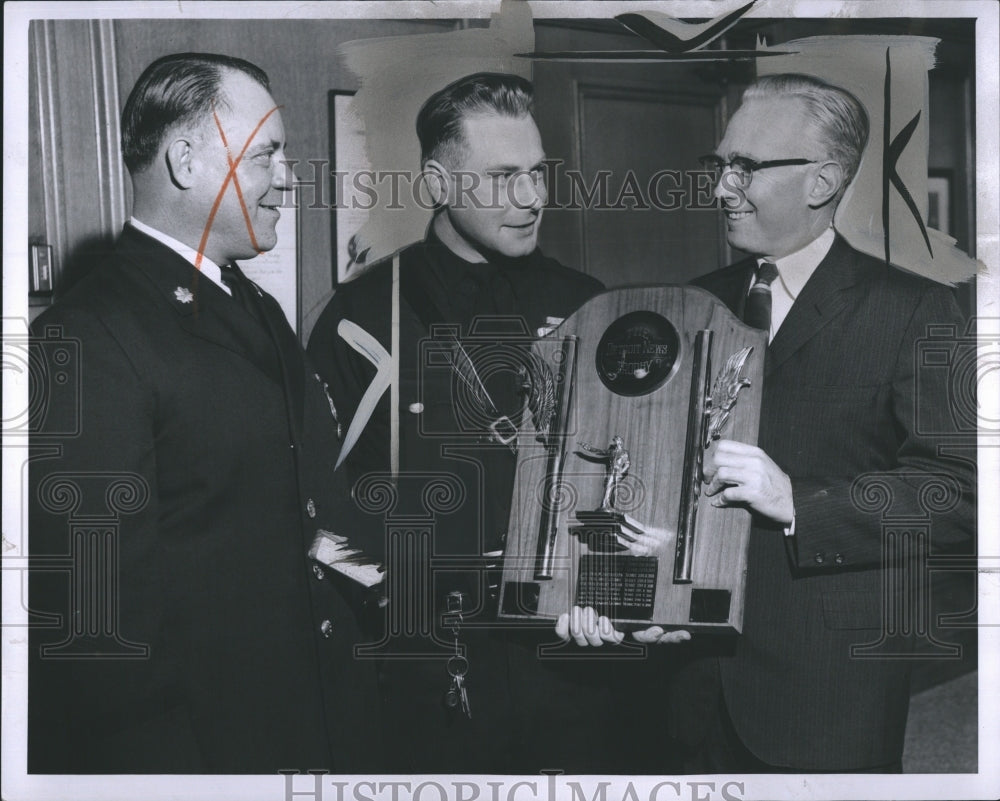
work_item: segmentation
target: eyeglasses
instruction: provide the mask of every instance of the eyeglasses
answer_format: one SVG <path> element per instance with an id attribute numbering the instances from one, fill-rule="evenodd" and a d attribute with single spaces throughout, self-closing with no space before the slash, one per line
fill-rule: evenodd
<path id="1" fill-rule="evenodd" d="M 754 173 L 760 170 L 774 167 L 800 165 L 817 163 L 816 161 L 802 158 L 772 160 L 759 162 L 747 157 L 737 156 L 728 161 L 714 154 L 700 156 L 699 161 L 704 169 L 714 173 L 714 178 L 717 183 L 727 170 L 731 171 L 739 185 L 745 188 L 751 183 Z"/>

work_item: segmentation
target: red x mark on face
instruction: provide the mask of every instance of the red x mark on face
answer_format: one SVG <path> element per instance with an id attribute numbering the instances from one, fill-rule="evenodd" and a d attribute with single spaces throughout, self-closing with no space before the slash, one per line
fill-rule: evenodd
<path id="1" fill-rule="evenodd" d="M 258 247 L 242 190 L 236 172 L 247 150 L 259 131 L 270 117 L 283 106 L 275 106 L 261 119 L 250 134 L 236 158 L 234 160 L 224 129 L 217 113 L 213 109 L 213 115 L 222 143 L 226 150 L 229 167 L 228 171 L 207 218 L 205 228 L 199 245 L 195 263 L 195 268 L 200 269 L 202 258 L 215 217 L 231 181 L 237 194 L 238 199 L 252 246 L 259 254 L 262 250 Z"/>

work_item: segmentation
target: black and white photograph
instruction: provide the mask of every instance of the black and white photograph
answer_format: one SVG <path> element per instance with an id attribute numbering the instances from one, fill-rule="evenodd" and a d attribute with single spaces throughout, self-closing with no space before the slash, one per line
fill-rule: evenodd
<path id="1" fill-rule="evenodd" d="M 754 799 L 984 799 L 1000 797 L 1000 507 L 1000 60 L 1000 7 L 987 0 L 412 0 L 408 2 L 21 2 L 4 5 L 2 798 L 10 801 L 204 798 L 279 801 L 743 801 Z"/>

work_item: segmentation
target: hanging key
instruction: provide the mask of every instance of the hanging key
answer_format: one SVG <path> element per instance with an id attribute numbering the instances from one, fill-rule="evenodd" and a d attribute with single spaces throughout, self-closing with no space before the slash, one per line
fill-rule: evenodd
<path id="1" fill-rule="evenodd" d="M 452 685 L 446 694 L 445 703 L 451 708 L 460 704 L 464 714 L 471 719 L 471 709 L 464 681 L 468 668 L 468 661 L 465 657 L 456 654 L 448 659 L 447 670 L 452 679 Z M 455 701 L 451 702 L 454 695 Z"/>
<path id="2" fill-rule="evenodd" d="M 453 677 L 451 684 L 444 697 L 444 702 L 447 708 L 452 709 L 460 704 L 462 697 L 459 682 Z"/>
<path id="3" fill-rule="evenodd" d="M 465 597 L 461 591 L 451 591 L 447 597 L 447 612 L 451 617 L 450 626 L 454 639 L 454 654 L 447 660 L 446 667 L 448 673 L 452 680 L 449 689 L 445 692 L 444 703 L 449 709 L 453 709 L 460 704 L 464 714 L 471 719 L 471 710 L 464 682 L 469 666 L 468 659 L 463 655 L 459 637 L 462 622 Z"/>
<path id="4" fill-rule="evenodd" d="M 471 720 L 472 716 L 467 690 L 465 686 L 463 677 L 456 677 L 456 681 L 459 691 L 459 696 L 462 710 L 466 717 Z"/>

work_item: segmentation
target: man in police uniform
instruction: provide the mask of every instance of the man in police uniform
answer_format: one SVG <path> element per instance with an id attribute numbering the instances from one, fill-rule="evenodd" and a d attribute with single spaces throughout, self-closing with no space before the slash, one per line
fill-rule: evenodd
<path id="1" fill-rule="evenodd" d="M 531 114 L 532 84 L 512 75 L 479 74 L 460 79 L 429 98 L 416 119 L 426 183 L 437 208 L 424 241 L 405 249 L 399 257 L 399 304 L 398 499 L 392 512 L 434 515 L 430 548 L 436 565 L 451 561 L 452 569 L 433 571 L 433 627 L 444 646 L 434 646 L 430 637 L 388 639 L 382 675 L 394 769 L 404 772 L 534 772 L 547 767 L 579 772 L 619 771 L 629 767 L 619 759 L 628 736 L 616 729 L 618 713 L 605 661 L 552 662 L 537 658 L 536 645 L 553 640 L 551 628 L 534 636 L 496 627 L 495 602 L 481 573 L 457 564 L 503 548 L 514 475 L 515 455 L 507 440 L 522 403 L 514 363 L 502 356 L 558 323 L 603 287 L 595 280 L 545 257 L 536 246 L 546 197 L 542 142 Z M 328 381 L 345 424 L 359 414 L 371 415 L 345 465 L 361 505 L 370 486 L 365 474 L 387 474 L 393 463 L 389 392 L 373 410 L 358 406 L 377 369 L 337 332 L 342 320 L 359 325 L 390 352 L 393 269 L 389 259 L 339 289 L 312 332 L 308 351 Z M 456 639 L 452 629 L 440 626 L 449 592 L 462 592 L 463 620 L 456 638 L 470 660 L 465 681 L 472 718 L 443 702 L 452 683 L 444 658 Z M 437 482 L 455 491 L 455 501 L 434 504 L 429 488 Z M 365 527 L 385 538 L 385 517 L 372 515 Z M 388 562 L 388 570 L 413 575 L 413 564 Z M 420 596 L 391 599 L 390 604 L 426 604 Z M 389 614 L 419 616 L 418 608 Z"/>
<path id="2" fill-rule="evenodd" d="M 285 131 L 263 70 L 239 58 L 191 53 L 162 57 L 145 70 L 128 98 L 122 117 L 123 154 L 134 185 L 133 215 L 113 249 L 94 261 L 90 275 L 36 321 L 50 376 L 67 370 L 61 353 L 78 353 L 79 396 L 53 389 L 36 424 L 31 477 L 30 553 L 40 569 L 31 575 L 30 609 L 58 623 L 31 631 L 28 771 L 67 773 L 273 773 L 284 768 L 357 772 L 378 767 L 374 670 L 351 657 L 359 630 L 336 578 L 306 556 L 318 529 L 331 527 L 339 498 L 333 467 L 339 449 L 330 402 L 276 301 L 243 276 L 235 262 L 274 247 L 278 207 L 291 179 L 284 157 Z M 79 414 L 79 433 L 64 423 Z"/>

